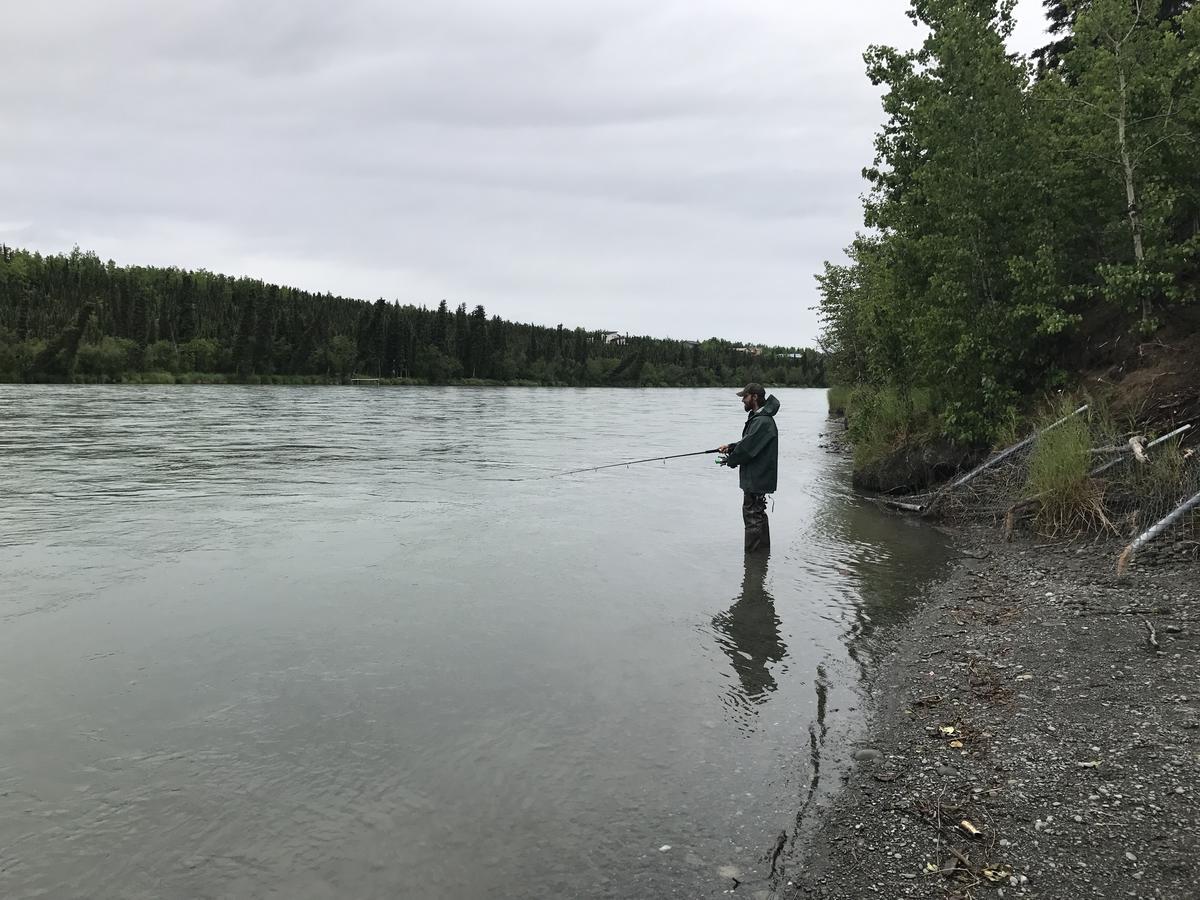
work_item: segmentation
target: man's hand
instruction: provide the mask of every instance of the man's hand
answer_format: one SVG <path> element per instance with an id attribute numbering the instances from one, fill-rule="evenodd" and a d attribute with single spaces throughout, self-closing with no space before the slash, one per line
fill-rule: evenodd
<path id="1" fill-rule="evenodd" d="M 722 454 L 727 454 L 731 445 L 725 444 L 718 447 L 717 451 Z"/>

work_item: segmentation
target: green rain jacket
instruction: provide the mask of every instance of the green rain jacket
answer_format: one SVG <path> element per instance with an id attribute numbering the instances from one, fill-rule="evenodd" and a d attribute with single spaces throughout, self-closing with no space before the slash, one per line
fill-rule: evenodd
<path id="1" fill-rule="evenodd" d="M 731 445 L 724 464 L 732 468 L 740 468 L 739 481 L 742 490 L 751 493 L 763 494 L 775 492 L 777 487 L 778 467 L 778 433 L 774 418 L 780 407 L 779 400 L 772 395 L 767 398 L 761 408 L 750 414 L 743 429 L 742 439 Z"/>

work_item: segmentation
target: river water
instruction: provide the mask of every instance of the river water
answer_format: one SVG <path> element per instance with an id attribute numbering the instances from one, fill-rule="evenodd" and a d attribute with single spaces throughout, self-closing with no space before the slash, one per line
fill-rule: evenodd
<path id="1" fill-rule="evenodd" d="M 744 415 L 733 391 L 175 386 L 0 386 L 0 896 L 71 898 L 521 898 L 718 896 L 738 878 L 749 895 L 768 886 L 763 856 L 783 829 L 791 839 L 835 787 L 855 748 L 874 623 L 903 614 L 922 582 L 939 574 L 946 553 L 934 533 L 878 511 L 849 492 L 847 463 L 816 446 L 826 421 L 824 391 L 780 390 L 781 478 L 771 515 L 774 549 L 766 565 L 744 559 L 737 476 L 707 456 L 555 478 L 546 475 L 584 465 L 704 449 L 738 438 Z"/>

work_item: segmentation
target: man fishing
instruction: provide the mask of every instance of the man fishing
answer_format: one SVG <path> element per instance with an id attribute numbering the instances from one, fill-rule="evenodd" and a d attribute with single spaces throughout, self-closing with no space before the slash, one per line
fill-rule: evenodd
<path id="1" fill-rule="evenodd" d="M 720 464 L 739 469 L 739 484 L 744 493 L 743 504 L 743 518 L 745 526 L 745 552 L 768 551 L 770 546 L 769 523 L 766 512 L 766 495 L 775 492 L 777 486 L 778 464 L 778 432 L 774 418 L 781 405 L 775 396 L 767 397 L 762 384 L 751 383 L 737 393 L 748 416 L 742 432 L 742 439 L 737 442 L 720 446 L 718 452 L 725 455 L 718 460 Z"/>

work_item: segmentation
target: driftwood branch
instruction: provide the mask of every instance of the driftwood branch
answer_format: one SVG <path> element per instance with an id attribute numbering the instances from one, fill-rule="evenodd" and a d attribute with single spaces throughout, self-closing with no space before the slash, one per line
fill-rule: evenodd
<path id="1" fill-rule="evenodd" d="M 1157 636 L 1155 629 L 1149 620 L 1144 620 L 1144 624 L 1148 632 L 1148 642 L 1152 649 L 1157 652 L 1161 652 L 1161 648 Z"/>
<path id="2" fill-rule="evenodd" d="M 1141 440 L 1136 437 L 1132 437 L 1128 442 L 1134 456 L 1139 463 L 1145 464 L 1148 460 Z"/>

